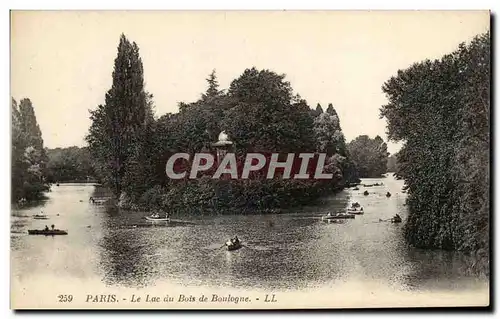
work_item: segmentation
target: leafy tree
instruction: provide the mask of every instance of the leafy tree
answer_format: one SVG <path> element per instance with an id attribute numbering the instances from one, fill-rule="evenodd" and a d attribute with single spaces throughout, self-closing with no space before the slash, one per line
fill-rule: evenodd
<path id="1" fill-rule="evenodd" d="M 329 156 L 336 154 L 346 157 L 346 147 L 345 138 L 342 132 L 338 116 L 331 103 L 326 113 L 323 113 L 314 119 L 314 129 L 317 145 L 316 149 L 318 152 L 325 153 Z"/>
<path id="2" fill-rule="evenodd" d="M 208 88 L 205 94 L 202 95 L 202 100 L 205 101 L 218 97 L 219 97 L 224 94 L 223 91 L 219 91 L 219 84 L 216 75 L 216 73 L 215 68 L 206 80 L 208 84 Z"/>
<path id="3" fill-rule="evenodd" d="M 389 138 L 395 141 L 403 141 L 404 145 L 398 156 L 400 172 L 409 188 L 409 203 L 410 214 L 405 229 L 405 236 L 411 244 L 420 247 L 455 249 L 478 252 L 484 257 L 488 255 L 489 230 L 489 141 L 490 35 L 486 33 L 475 38 L 469 45 L 461 44 L 457 50 L 437 60 L 417 63 L 404 70 L 399 70 L 397 74 L 384 84 L 383 89 L 390 102 L 381 108 L 381 116 L 387 118 Z"/>
<path id="4" fill-rule="evenodd" d="M 311 117 L 315 118 L 321 114 L 324 113 L 323 109 L 320 104 L 319 102 L 316 107 L 316 109 L 311 109 L 309 112 L 311 116 Z"/>
<path id="5" fill-rule="evenodd" d="M 20 112 L 16 102 L 13 98 L 11 104 L 11 137 L 12 135 L 11 156 L 12 170 L 11 174 L 12 200 L 14 201 L 18 200 L 24 196 L 23 187 L 25 171 L 27 169 L 23 160 L 24 152 L 27 146 L 27 138 L 22 126 L 22 121 Z"/>
<path id="6" fill-rule="evenodd" d="M 285 75 L 280 75 L 268 70 L 258 71 L 255 67 L 244 71 L 242 75 L 231 83 L 228 93 L 229 104 L 233 106 L 226 112 L 223 126 L 231 137 L 238 142 L 236 146 L 240 152 L 258 151 L 267 152 L 275 151 L 285 153 L 291 152 L 310 151 L 314 149 L 313 120 L 309 113 L 310 109 L 305 101 L 299 97 L 294 96 L 290 83 L 284 80 Z"/>
<path id="7" fill-rule="evenodd" d="M 316 112 L 318 115 L 324 113 L 324 112 L 320 104 L 318 103 L 316 108 Z"/>
<path id="8" fill-rule="evenodd" d="M 334 108 L 332 103 L 329 103 L 328 107 L 327 108 L 326 113 L 331 114 L 329 115 L 336 116 L 338 119 L 338 115 L 335 109 Z"/>
<path id="9" fill-rule="evenodd" d="M 146 138 L 148 124 L 152 113 L 149 109 L 148 96 L 144 88 L 143 67 L 136 42 L 131 43 L 122 33 L 118 48 L 118 53 L 114 63 L 113 80 L 111 89 L 107 92 L 104 105 L 99 105 L 97 109 L 91 112 L 91 118 L 92 122 L 87 139 L 91 153 L 97 160 L 104 175 L 104 182 L 111 186 L 115 195 L 119 196 L 125 184 L 124 177 L 131 158 L 136 157 Z"/>
<path id="10" fill-rule="evenodd" d="M 47 180 L 52 183 L 57 182 L 85 182 L 89 178 L 93 180 L 98 177 L 93 167 L 91 156 L 87 147 L 80 148 L 75 146 L 67 148 L 62 148 L 48 149 L 46 150 L 48 158 L 47 169 Z"/>
<path id="11" fill-rule="evenodd" d="M 11 199 L 15 201 L 23 198 L 27 200 L 35 200 L 43 197 L 43 192 L 48 190 L 48 185 L 46 182 L 46 163 L 47 159 L 45 151 L 43 147 L 43 141 L 41 133 L 31 101 L 28 99 L 22 99 L 18 107 L 16 101 L 12 99 L 11 109 L 12 143 L 12 172 L 11 176 L 12 186 Z"/>

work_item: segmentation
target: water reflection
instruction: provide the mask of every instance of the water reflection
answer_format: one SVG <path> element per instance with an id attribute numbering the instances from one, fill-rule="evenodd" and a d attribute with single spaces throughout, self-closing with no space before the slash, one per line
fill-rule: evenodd
<path id="1" fill-rule="evenodd" d="M 342 283 L 374 283 L 380 287 L 398 290 L 418 291 L 442 289 L 466 289 L 477 284 L 477 277 L 464 271 L 472 261 L 469 257 L 453 252 L 420 250 L 408 247 L 402 239 L 402 225 L 378 221 L 392 217 L 396 212 L 405 220 L 407 213 L 404 205 L 406 194 L 401 193 L 402 182 L 390 178 L 369 180 L 370 184 L 384 182 L 382 186 L 369 187 L 370 195 L 363 195 L 364 187 L 354 190 L 350 189 L 324 199 L 320 205 L 292 209 L 282 214 L 266 215 L 182 217 L 169 224 L 146 221 L 143 217 L 147 214 L 121 210 L 89 203 L 87 198 L 106 196 L 105 192 L 90 185 L 62 185 L 49 194 L 49 200 L 43 203 L 45 211 L 55 223 L 70 232 L 66 238 L 47 238 L 27 235 L 27 229 L 43 227 L 44 221 L 32 220 L 31 215 L 39 212 L 41 206 L 12 210 L 11 237 L 13 276 L 26 281 L 42 273 L 46 276 L 60 276 L 100 279 L 105 285 L 135 287 L 153 286 L 165 280 L 172 284 L 207 286 L 277 289 L 284 290 L 335 286 Z M 326 223 L 321 220 L 322 215 L 345 208 L 351 202 L 359 202 L 364 208 L 365 214 L 341 223 Z M 237 251 L 227 251 L 223 245 L 225 241 L 236 234 L 245 246 Z M 384 196 L 388 190 L 392 193 L 391 199 Z"/>

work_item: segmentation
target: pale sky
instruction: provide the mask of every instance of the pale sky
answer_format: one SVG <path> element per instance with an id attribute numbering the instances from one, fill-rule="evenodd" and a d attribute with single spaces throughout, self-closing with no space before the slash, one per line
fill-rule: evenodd
<path id="1" fill-rule="evenodd" d="M 141 12 L 91 12 L 12 12 L 11 27 L 11 94 L 17 101 L 28 96 L 33 103 L 46 147 L 82 146 L 90 123 L 88 111 L 103 103 L 105 94 L 111 85 L 111 75 L 121 32 L 138 44 L 144 65 L 146 89 L 154 95 L 157 116 L 170 112 L 177 112 L 177 102 L 194 102 L 206 88 L 205 78 L 215 68 L 222 89 L 227 89 L 231 81 L 252 66 L 286 74 L 295 92 L 300 94 L 314 109 L 318 102 L 325 108 L 331 102 L 338 112 L 347 142 L 362 134 L 379 135 L 386 141 L 386 121 L 379 118 L 379 107 L 387 102 L 381 90 L 382 84 L 399 70 L 427 58 L 437 58 L 456 49 L 460 42 L 469 41 L 476 35 L 488 31 L 490 22 L 489 11 L 463 11 L 355 12 L 315 11 L 293 12 Z M 396 152 L 400 146 L 389 142 L 389 152 Z"/>

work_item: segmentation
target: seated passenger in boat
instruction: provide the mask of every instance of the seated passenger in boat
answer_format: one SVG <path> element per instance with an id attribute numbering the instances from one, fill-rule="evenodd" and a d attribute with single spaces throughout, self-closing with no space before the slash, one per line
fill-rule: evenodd
<path id="1" fill-rule="evenodd" d="M 238 244 L 239 242 L 239 240 L 237 236 L 234 236 L 234 238 L 232 238 L 231 242 L 234 244 Z"/>
<path id="2" fill-rule="evenodd" d="M 55 225 L 53 223 L 51 226 L 52 231 L 53 230 L 55 229 Z"/>
<path id="3" fill-rule="evenodd" d="M 45 225 L 44 231 L 49 231 L 49 229 L 47 225 Z"/>

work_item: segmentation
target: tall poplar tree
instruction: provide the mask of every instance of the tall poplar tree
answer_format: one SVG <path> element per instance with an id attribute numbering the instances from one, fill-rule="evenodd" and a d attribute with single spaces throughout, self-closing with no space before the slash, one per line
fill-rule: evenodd
<path id="1" fill-rule="evenodd" d="M 115 195 L 120 196 L 123 185 L 123 180 L 129 160 L 137 154 L 137 145 L 144 140 L 144 129 L 150 116 L 148 96 L 144 89 L 143 66 L 139 53 L 139 48 L 135 42 L 130 42 L 122 33 L 119 44 L 117 56 L 114 62 L 113 81 L 111 89 L 106 93 L 104 105 L 99 105 L 97 109 L 91 112 L 91 117 L 92 122 L 87 139 L 91 153 L 96 159 L 104 176 L 104 180 L 112 189 Z"/>
<path id="2" fill-rule="evenodd" d="M 12 184 L 11 199 L 14 201 L 24 198 L 28 200 L 34 200 L 42 197 L 42 193 L 49 188 L 45 181 L 47 157 L 43 144 L 42 134 L 38 124 L 36 118 L 32 103 L 29 99 L 22 99 L 18 107 L 16 101 L 12 99 L 11 111 L 12 145 L 12 151 L 11 155 L 12 163 L 11 180 Z"/>

